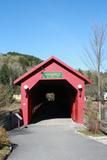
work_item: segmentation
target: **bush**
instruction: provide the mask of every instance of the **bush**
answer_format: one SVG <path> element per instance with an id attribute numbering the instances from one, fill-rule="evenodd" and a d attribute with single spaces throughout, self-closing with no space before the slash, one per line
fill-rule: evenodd
<path id="1" fill-rule="evenodd" d="M 92 105 L 92 101 L 89 99 L 87 102 L 87 107 L 85 109 L 85 124 L 87 127 L 88 131 L 95 133 L 99 132 L 100 128 L 100 125 L 98 117 L 99 114 L 98 109 L 93 106 Z"/>

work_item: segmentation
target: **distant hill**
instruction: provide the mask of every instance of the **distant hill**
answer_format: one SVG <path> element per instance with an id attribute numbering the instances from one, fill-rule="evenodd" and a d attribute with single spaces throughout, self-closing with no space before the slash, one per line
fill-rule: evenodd
<path id="1" fill-rule="evenodd" d="M 40 58 L 33 56 L 25 54 L 23 54 L 15 52 L 9 52 L 5 54 L 0 54 L 0 88 L 3 84 L 3 88 L 5 86 L 7 87 L 8 86 L 10 87 L 8 88 L 13 87 L 13 81 L 17 78 L 19 77 L 26 72 L 31 68 L 34 66 L 35 66 L 42 62 L 42 60 Z"/>
<path id="2" fill-rule="evenodd" d="M 28 70 L 34 66 L 35 66 L 42 62 L 42 60 L 40 58 L 33 56 L 25 54 L 23 54 L 15 52 L 9 52 L 5 54 L 0 54 L 0 82 L 5 84 L 5 80 L 6 82 L 6 84 L 7 84 L 9 80 L 6 80 L 7 78 L 9 79 L 11 78 L 13 80 L 20 76 L 24 73 L 28 71 Z"/>
<path id="3" fill-rule="evenodd" d="M 29 68 L 30 68 L 37 65 L 41 62 L 43 61 L 39 58 L 34 56 L 33 56 L 25 54 L 23 54 L 15 52 L 9 52 L 5 54 L 0 54 L 0 69 L 4 64 L 9 65 L 7 66 L 17 70 L 19 69 L 21 74 L 22 73 L 23 73 L 29 70 Z"/>
<path id="4" fill-rule="evenodd" d="M 42 62 L 42 60 L 40 58 L 33 56 L 25 54 L 23 54 L 15 52 L 7 52 L 9 53 L 1 54 L 0 55 L 0 107 L 9 106 L 13 101 L 13 94 L 20 94 L 20 87 L 18 86 L 14 86 L 13 83 L 14 80 L 19 77 L 26 72 L 31 68 L 34 66 L 35 66 Z"/>

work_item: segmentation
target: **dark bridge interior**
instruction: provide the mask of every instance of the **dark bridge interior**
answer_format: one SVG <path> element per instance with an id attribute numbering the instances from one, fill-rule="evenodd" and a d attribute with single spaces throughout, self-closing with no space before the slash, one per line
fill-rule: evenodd
<path id="1" fill-rule="evenodd" d="M 55 118 L 69 118 L 71 117 L 72 109 L 72 105 L 75 100 L 76 92 L 74 88 L 65 80 L 46 80 L 44 81 L 39 81 L 36 85 L 31 91 L 32 98 L 31 102 L 32 101 L 33 112 L 34 112 L 32 116 L 31 123 L 35 123 L 40 121 L 43 120 Z"/>

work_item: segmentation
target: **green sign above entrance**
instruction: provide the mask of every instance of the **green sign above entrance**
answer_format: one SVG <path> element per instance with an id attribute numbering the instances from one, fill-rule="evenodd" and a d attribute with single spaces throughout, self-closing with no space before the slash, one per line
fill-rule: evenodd
<path id="1" fill-rule="evenodd" d="M 43 72 L 42 74 L 42 78 L 62 78 L 62 72 Z"/>

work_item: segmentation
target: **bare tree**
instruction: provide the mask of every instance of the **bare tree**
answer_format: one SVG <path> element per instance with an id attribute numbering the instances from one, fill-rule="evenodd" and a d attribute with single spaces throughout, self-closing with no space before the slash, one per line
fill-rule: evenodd
<path id="1" fill-rule="evenodd" d="M 102 25 L 103 26 L 94 26 L 93 31 L 92 29 L 92 34 L 90 40 L 90 49 L 85 49 L 85 53 L 84 51 L 85 56 L 87 59 L 88 65 L 86 64 L 87 66 L 91 65 L 90 66 L 91 71 L 92 69 L 96 71 L 97 75 L 98 83 L 97 82 L 98 89 L 98 93 L 97 91 L 98 96 L 98 100 L 99 116 L 99 120 L 101 120 L 101 107 L 100 103 L 101 93 L 101 72 L 102 66 L 104 59 L 104 47 L 106 35 L 106 26 Z"/>

